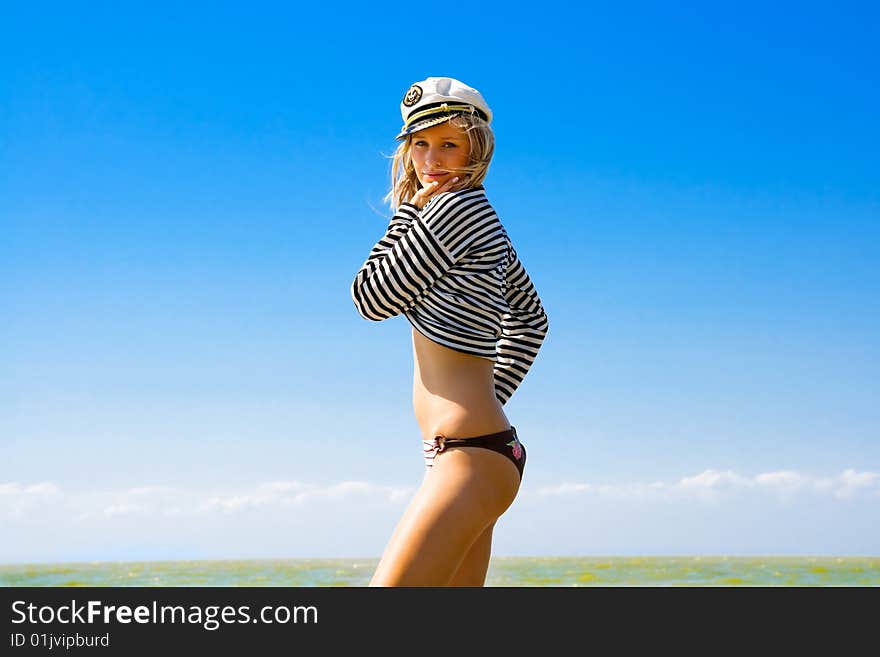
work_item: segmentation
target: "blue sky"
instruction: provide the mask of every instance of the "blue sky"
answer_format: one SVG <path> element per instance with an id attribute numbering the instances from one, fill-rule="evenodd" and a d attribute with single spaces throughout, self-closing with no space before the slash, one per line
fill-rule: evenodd
<path id="1" fill-rule="evenodd" d="M 0 44 L 0 561 L 272 557 L 377 556 L 422 474 L 420 434 L 411 407 L 412 359 L 409 326 L 403 317 L 373 324 L 358 317 L 348 293 L 351 280 L 387 223 L 383 205 L 402 95 L 411 83 L 431 75 L 452 75 L 480 89 L 495 113 L 496 152 L 486 189 L 541 295 L 552 326 L 532 371 L 505 408 L 530 453 L 520 497 L 496 529 L 495 554 L 880 554 L 880 311 L 880 139 L 877 70 L 880 13 L 868 3 L 739 3 L 734 7 L 640 3 L 590 5 L 485 3 L 410 9 L 254 3 L 17 4 L 4 8 Z"/>

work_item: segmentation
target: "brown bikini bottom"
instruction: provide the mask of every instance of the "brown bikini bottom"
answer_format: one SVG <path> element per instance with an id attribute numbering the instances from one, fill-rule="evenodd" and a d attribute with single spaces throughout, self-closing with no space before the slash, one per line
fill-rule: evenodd
<path id="1" fill-rule="evenodd" d="M 512 426 L 507 430 L 491 434 L 466 438 L 450 438 L 440 435 L 435 437 L 433 441 L 423 441 L 425 465 L 429 468 L 433 466 L 434 457 L 445 450 L 446 448 L 459 446 L 484 448 L 500 453 L 513 462 L 522 478 L 526 459 L 526 449 L 518 439 L 515 427 Z"/>

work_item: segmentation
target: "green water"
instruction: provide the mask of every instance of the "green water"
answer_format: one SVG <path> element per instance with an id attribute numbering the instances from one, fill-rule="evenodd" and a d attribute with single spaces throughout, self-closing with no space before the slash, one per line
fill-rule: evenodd
<path id="1" fill-rule="evenodd" d="M 737 557 L 681 556 L 672 557 L 494 557 L 490 564 L 486 585 L 512 587 L 640 586 L 880 586 L 880 557 Z M 291 560 L 108 562 L 47 564 L 0 565 L 0 586 L 268 586 L 299 587 L 366 586 L 377 564 L 376 559 L 297 559 Z"/>

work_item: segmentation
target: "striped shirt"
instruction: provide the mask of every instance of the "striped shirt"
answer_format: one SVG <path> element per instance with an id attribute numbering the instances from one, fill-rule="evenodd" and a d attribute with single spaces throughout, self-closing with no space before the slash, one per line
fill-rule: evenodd
<path id="1" fill-rule="evenodd" d="M 507 402 L 528 372 L 548 331 L 549 323 L 539 297 L 504 228 L 487 198 L 483 186 L 437 194 L 421 210 L 409 203 L 403 203 L 391 219 L 386 232 L 373 248 L 351 285 L 351 295 L 359 314 L 367 320 L 380 321 L 403 313 L 416 329 L 431 340 L 459 351 L 494 361 L 494 379 L 496 398 L 503 404 Z"/>

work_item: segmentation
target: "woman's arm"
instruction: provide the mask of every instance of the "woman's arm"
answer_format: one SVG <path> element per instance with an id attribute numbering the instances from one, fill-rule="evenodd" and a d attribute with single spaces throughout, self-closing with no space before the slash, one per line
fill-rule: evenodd
<path id="1" fill-rule="evenodd" d="M 507 286 L 505 295 L 510 311 L 502 315 L 501 335 L 496 343 L 496 362 L 494 368 L 495 388 L 496 396 L 503 406 L 519 386 L 535 359 L 549 329 L 549 322 L 536 290 L 525 269 L 511 246 L 511 258 L 507 273 Z"/>
<path id="2" fill-rule="evenodd" d="M 351 295 L 359 314 L 367 320 L 380 321 L 398 315 L 412 307 L 438 279 L 444 275 L 466 252 L 489 219 L 483 214 L 473 211 L 474 206 L 467 191 L 444 193 L 436 195 L 420 214 L 416 206 L 408 203 L 402 204 L 390 223 L 385 235 L 378 241 L 352 283 Z"/>

